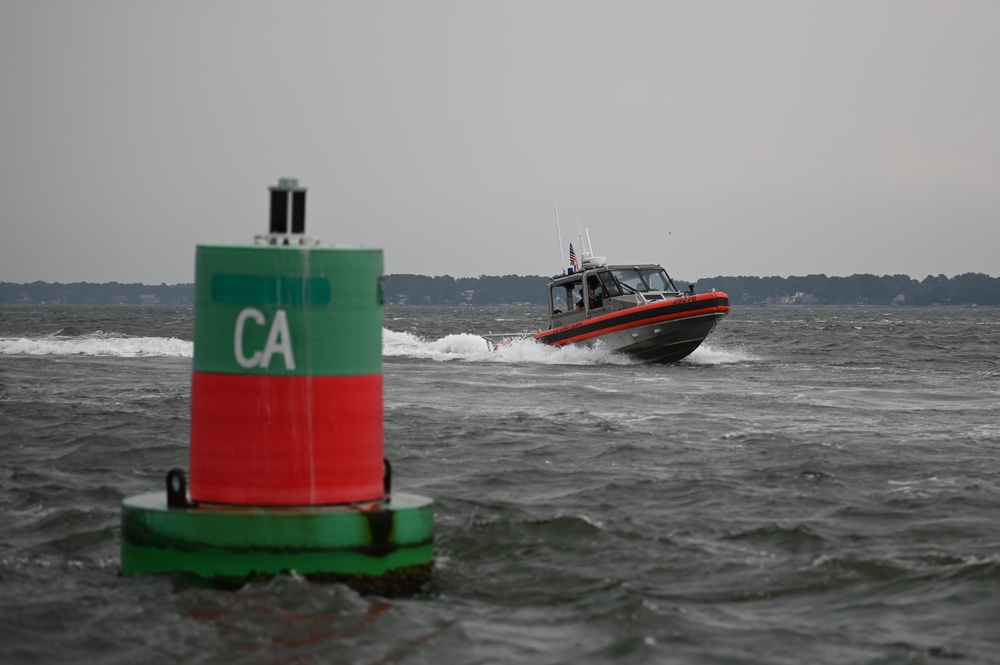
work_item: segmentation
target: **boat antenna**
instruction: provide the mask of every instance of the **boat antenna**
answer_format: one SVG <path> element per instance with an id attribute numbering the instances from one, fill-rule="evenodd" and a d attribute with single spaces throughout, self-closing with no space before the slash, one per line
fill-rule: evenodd
<path id="1" fill-rule="evenodd" d="M 563 274 L 566 274 L 566 267 L 561 236 L 561 230 L 559 222 L 559 218 L 557 205 L 554 204 L 555 217 L 559 247 L 559 253 L 561 266 Z"/>
<path id="2" fill-rule="evenodd" d="M 592 254 L 588 245 L 584 240 L 584 236 L 582 228 L 580 223 L 579 216 L 578 212 L 576 215 L 576 219 L 578 227 L 578 231 L 582 252 L 584 258 L 589 258 Z"/>

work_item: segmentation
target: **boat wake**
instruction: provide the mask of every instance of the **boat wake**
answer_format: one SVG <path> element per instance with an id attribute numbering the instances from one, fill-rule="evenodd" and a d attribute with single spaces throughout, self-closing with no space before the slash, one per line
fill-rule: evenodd
<path id="1" fill-rule="evenodd" d="M 56 334 L 35 338 L 0 338 L 0 355 L 55 356 L 145 357 L 193 357 L 193 343 L 175 338 L 155 337 L 131 337 L 115 333 L 106 333 L 100 331 L 86 335 L 71 337 L 64 337 Z"/>
<path id="2" fill-rule="evenodd" d="M 410 333 L 383 329 L 383 357 L 405 357 L 443 361 L 569 365 L 630 365 L 642 363 L 622 354 L 614 353 L 599 344 L 593 347 L 570 345 L 559 347 L 545 345 L 530 338 L 513 340 L 491 347 L 483 337 L 468 333 L 450 334 L 435 340 L 426 340 Z M 33 338 L 0 338 L 0 356 L 79 356 L 132 358 L 151 357 L 193 357 L 193 342 L 163 337 L 134 337 L 98 331 L 87 335 L 66 337 L 56 334 Z M 718 365 L 752 362 L 758 359 L 745 350 L 723 348 L 706 342 L 682 362 L 687 364 Z"/>
<path id="3" fill-rule="evenodd" d="M 590 365 L 597 364 L 616 364 L 623 365 L 634 364 L 631 359 L 599 347 L 590 348 L 578 346 L 568 347 L 554 347 L 541 344 L 530 338 L 509 340 L 502 344 L 490 345 L 484 337 L 468 333 L 450 334 L 440 339 L 429 341 L 407 332 L 400 332 L 383 329 L 383 357 L 399 356 L 444 361 Z"/>
<path id="4" fill-rule="evenodd" d="M 436 340 L 426 340 L 410 333 L 383 329 L 383 357 L 405 357 L 443 361 L 450 361 L 568 365 L 634 365 L 643 363 L 621 353 L 614 353 L 599 343 L 592 347 L 573 345 L 558 347 L 546 345 L 531 338 L 509 340 L 505 343 L 491 346 L 483 337 L 469 333 L 451 334 Z M 708 344 L 704 344 L 681 363 L 683 364 L 720 365 L 754 361 L 754 357 L 745 351 L 724 349 Z"/>

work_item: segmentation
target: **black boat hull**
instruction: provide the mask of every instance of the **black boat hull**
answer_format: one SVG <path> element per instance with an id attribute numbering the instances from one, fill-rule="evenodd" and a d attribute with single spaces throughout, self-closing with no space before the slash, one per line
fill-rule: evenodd
<path id="1" fill-rule="evenodd" d="M 658 334 L 651 331 L 629 331 L 628 336 L 639 334 L 637 341 L 614 344 L 611 339 L 603 341 L 616 351 L 633 356 L 643 361 L 653 363 L 672 363 L 683 359 L 695 351 L 712 331 L 724 314 L 712 314 L 673 321 Z"/>

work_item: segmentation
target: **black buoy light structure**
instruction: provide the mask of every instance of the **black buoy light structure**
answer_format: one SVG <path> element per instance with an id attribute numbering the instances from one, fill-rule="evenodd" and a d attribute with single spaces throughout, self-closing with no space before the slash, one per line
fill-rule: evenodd
<path id="1" fill-rule="evenodd" d="M 228 585 L 294 572 L 313 580 L 342 582 L 362 593 L 396 596 L 416 594 L 430 581 L 433 562 L 433 502 L 425 497 L 391 491 L 391 467 L 384 454 L 382 357 L 383 257 L 381 249 L 324 246 L 304 234 L 306 190 L 294 179 L 283 179 L 270 190 L 270 229 L 246 245 L 196 247 L 194 354 L 191 397 L 190 486 L 182 469 L 168 472 L 165 491 L 132 496 L 122 503 L 121 574 L 178 573 Z"/>

